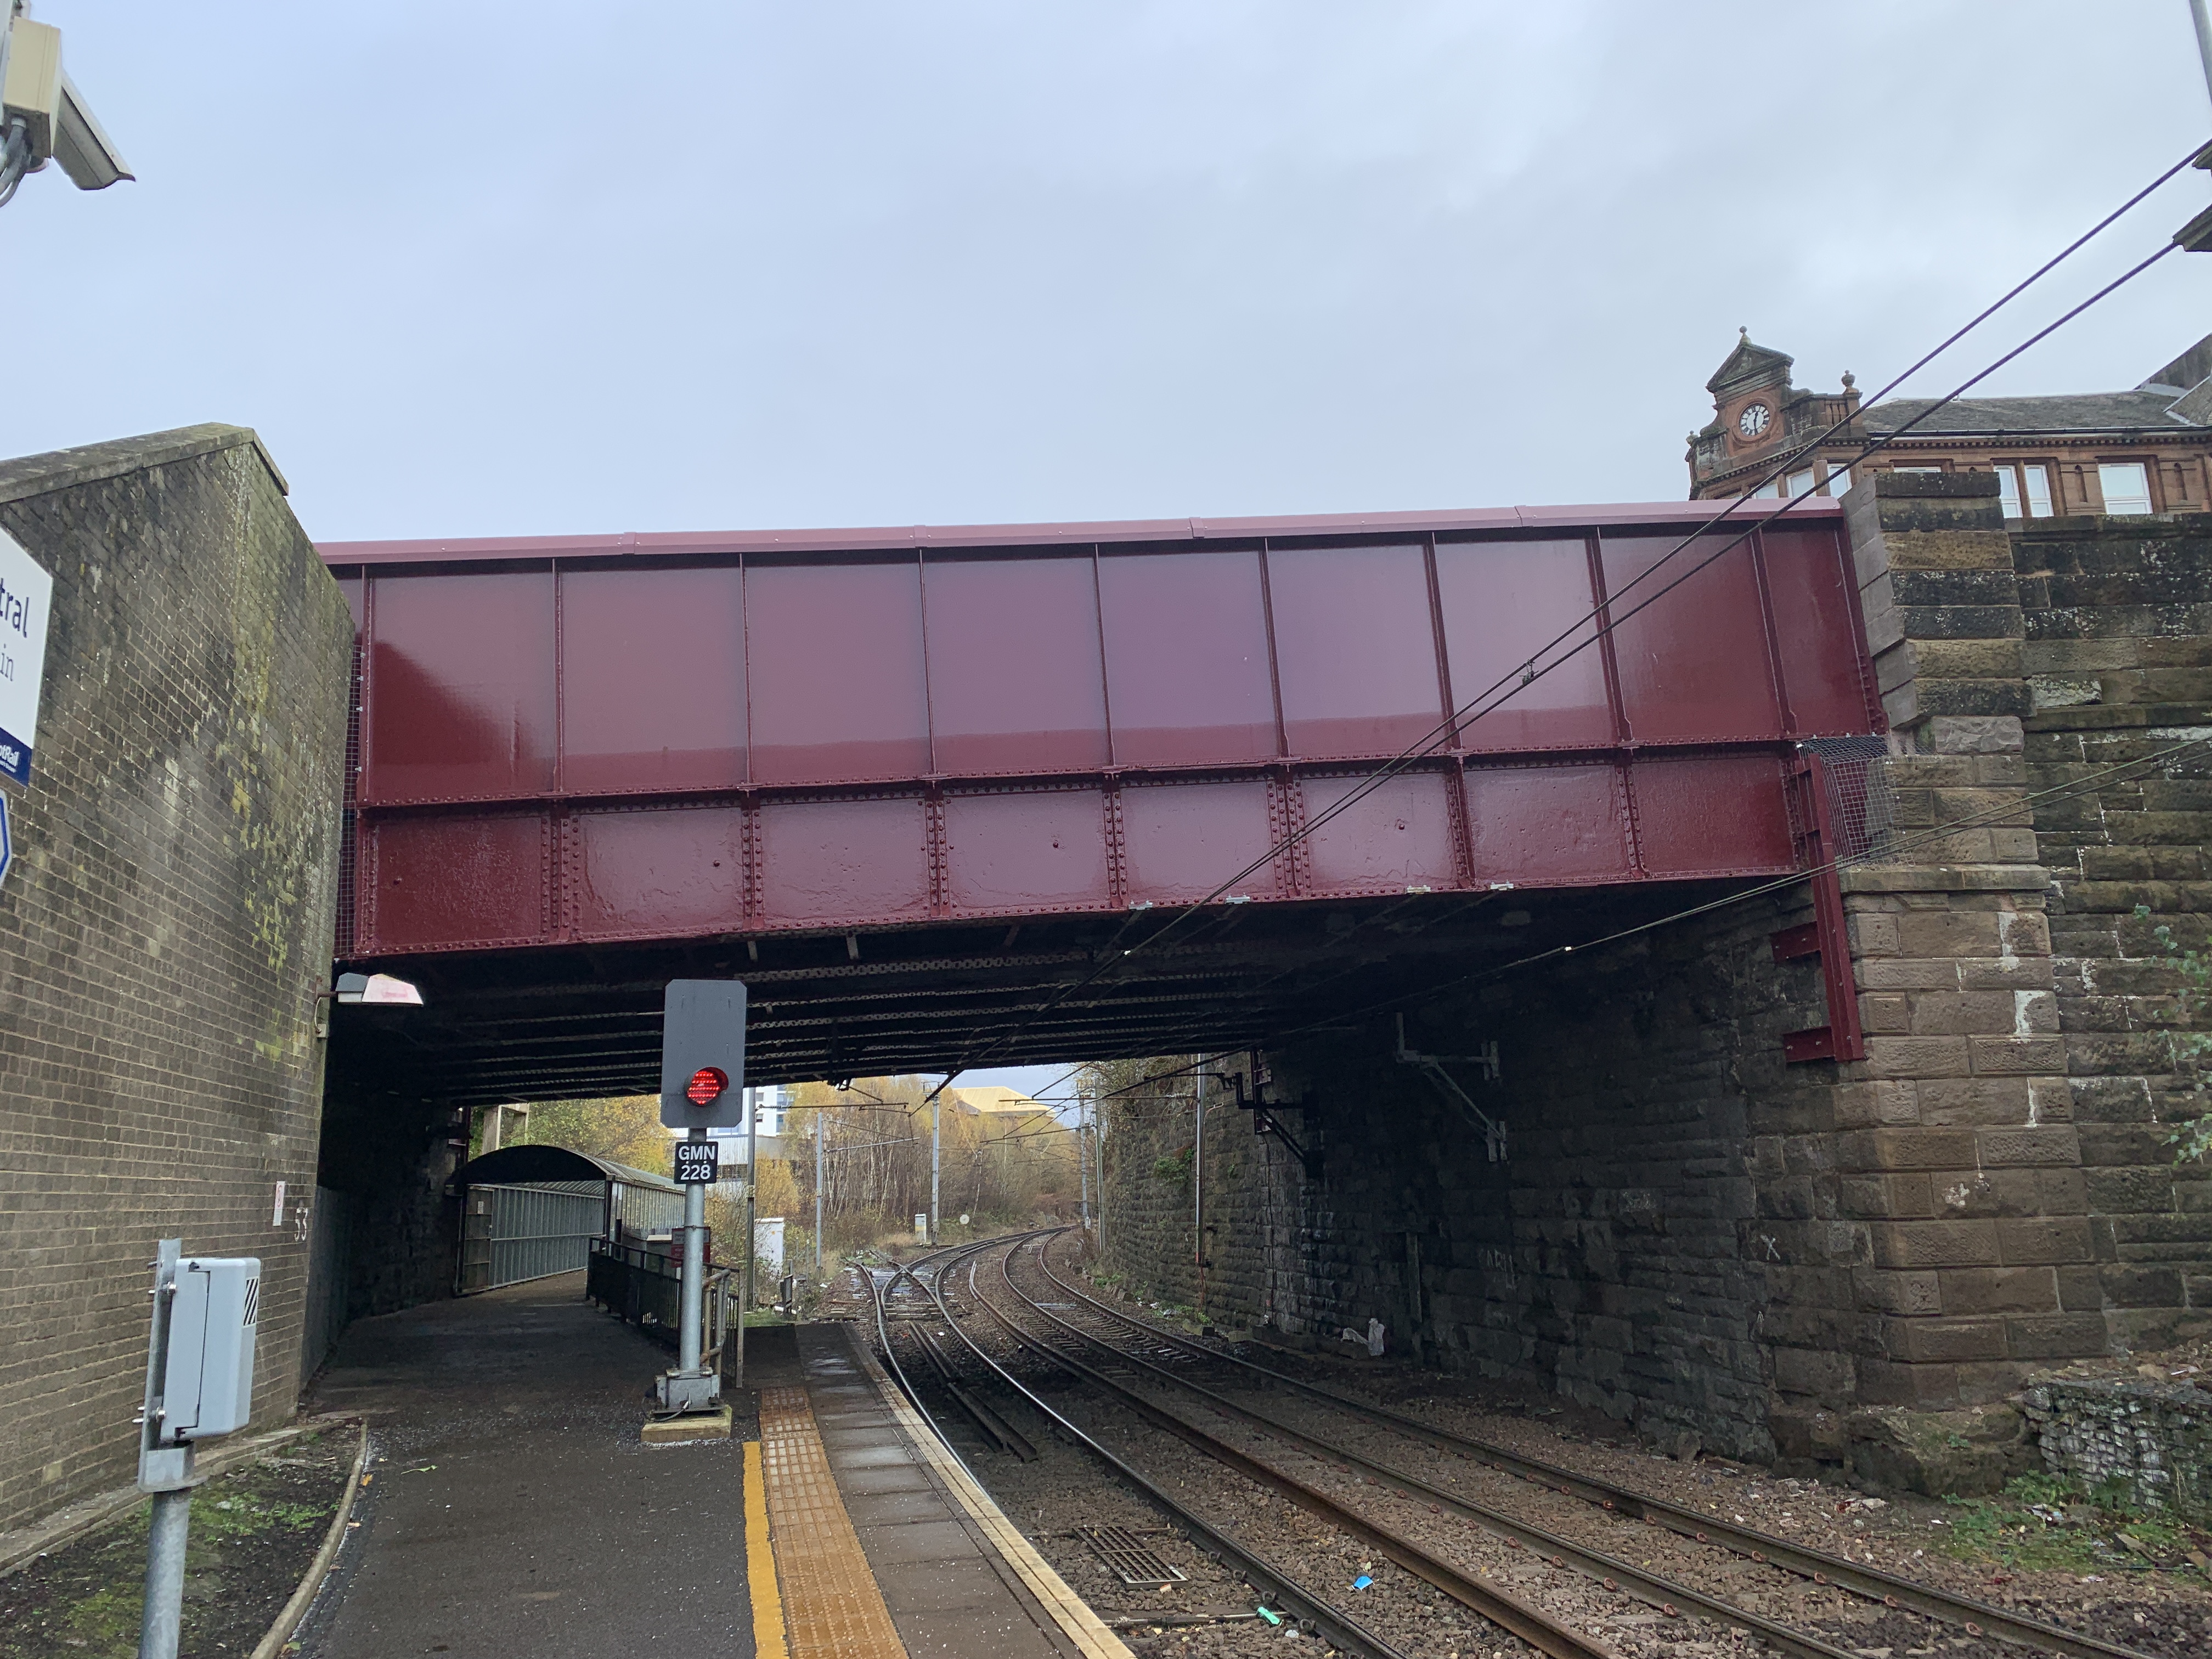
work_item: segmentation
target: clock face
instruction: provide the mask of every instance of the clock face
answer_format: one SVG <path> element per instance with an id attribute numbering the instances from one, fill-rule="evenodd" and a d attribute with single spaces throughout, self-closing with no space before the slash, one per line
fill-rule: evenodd
<path id="1" fill-rule="evenodd" d="M 1758 438 L 1767 429 L 1771 419 L 1771 410 L 1765 404 L 1755 402 L 1744 409 L 1740 415 L 1737 424 L 1740 434 L 1746 438 Z"/>

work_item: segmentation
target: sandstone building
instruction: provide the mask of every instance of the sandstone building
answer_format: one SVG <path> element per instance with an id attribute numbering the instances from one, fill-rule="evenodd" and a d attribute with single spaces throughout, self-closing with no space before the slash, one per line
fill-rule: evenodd
<path id="1" fill-rule="evenodd" d="M 1792 386 L 1790 356 L 1750 342 L 1747 333 L 1708 383 L 1715 418 L 1687 440 L 1692 499 L 1752 495 L 1789 498 L 1812 489 L 1826 496 L 1844 494 L 1855 459 L 1871 440 L 1903 434 L 1862 464 L 1865 471 L 1994 472 L 2007 519 L 2028 520 L 2092 514 L 2125 516 L 2206 511 L 2212 496 L 2212 335 L 2127 391 L 2082 394 L 1962 398 L 1929 414 L 1935 398 L 1898 398 L 1866 408 L 1850 374 L 1833 394 Z"/>

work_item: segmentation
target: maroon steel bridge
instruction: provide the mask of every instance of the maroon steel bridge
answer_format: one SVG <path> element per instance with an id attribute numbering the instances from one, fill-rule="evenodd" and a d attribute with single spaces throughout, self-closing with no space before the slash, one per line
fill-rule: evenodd
<path id="1" fill-rule="evenodd" d="M 1351 990 L 1358 994 L 1571 932 L 1584 915 L 1679 904 L 1684 884 L 1738 881 L 1803 868 L 1812 826 L 1790 804 L 1800 744 L 1882 730 L 1839 509 L 1747 507 L 1757 534 L 1286 849 L 1283 843 L 1495 683 L 1517 684 L 1539 646 L 1609 602 L 1623 611 L 1659 584 L 1632 585 L 1712 512 L 1705 503 L 1302 519 L 325 544 L 360 626 L 359 712 L 339 956 L 424 981 L 431 1005 L 397 1034 L 361 1033 L 377 1087 L 471 1102 L 651 1087 L 659 982 L 674 973 L 735 973 L 753 985 L 756 1081 L 1176 1050 L 1196 1042 L 1261 1042 Z M 1206 917 L 1040 1016 L 1030 1011 L 1172 913 L 1258 861 Z M 1668 577 L 1723 544 L 1716 535 L 1672 561 Z"/>

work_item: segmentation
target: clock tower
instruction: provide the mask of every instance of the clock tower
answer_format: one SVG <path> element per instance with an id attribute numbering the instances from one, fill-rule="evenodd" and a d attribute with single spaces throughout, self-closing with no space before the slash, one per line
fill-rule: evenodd
<path id="1" fill-rule="evenodd" d="M 1792 386 L 1790 356 L 1750 342 L 1747 329 L 1740 331 L 1740 343 L 1706 384 L 1713 399 L 1715 420 L 1687 440 L 1692 497 L 1745 493 L 1794 450 L 1808 445 L 1840 418 L 1848 422 L 1857 414 L 1858 395 L 1846 374 L 1841 396 L 1818 393 Z"/>

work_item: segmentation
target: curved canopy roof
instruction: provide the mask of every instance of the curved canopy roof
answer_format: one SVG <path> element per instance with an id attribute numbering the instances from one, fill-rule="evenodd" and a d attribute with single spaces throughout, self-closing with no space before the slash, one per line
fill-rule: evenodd
<path id="1" fill-rule="evenodd" d="M 469 1161 L 459 1168 L 452 1179 L 461 1184 L 514 1184 L 530 1182 L 584 1181 L 613 1181 L 629 1186 L 680 1193 L 681 1188 L 668 1177 L 553 1145 L 524 1144 L 499 1149 Z"/>

